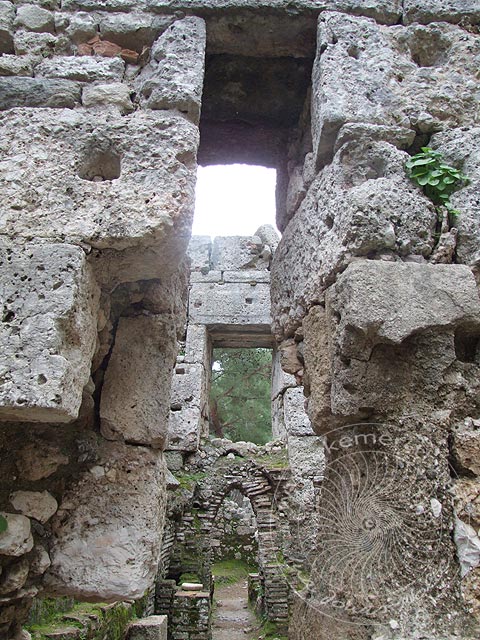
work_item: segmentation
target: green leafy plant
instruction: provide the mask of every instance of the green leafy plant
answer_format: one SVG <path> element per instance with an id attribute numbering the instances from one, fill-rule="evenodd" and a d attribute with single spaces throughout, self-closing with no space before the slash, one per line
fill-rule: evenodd
<path id="1" fill-rule="evenodd" d="M 451 195 L 456 191 L 469 183 L 469 178 L 459 170 L 444 163 L 443 158 L 441 153 L 428 147 L 422 147 L 421 152 L 413 156 L 406 162 L 405 166 L 407 173 L 412 180 L 422 187 L 425 194 L 433 203 L 437 207 L 441 206 L 445 207 L 450 215 L 454 216 L 459 215 L 459 211 L 454 208 L 450 201 Z"/>
<path id="2" fill-rule="evenodd" d="M 0 515 L 0 534 L 4 532 L 8 529 L 8 522 L 6 518 L 2 515 Z"/>

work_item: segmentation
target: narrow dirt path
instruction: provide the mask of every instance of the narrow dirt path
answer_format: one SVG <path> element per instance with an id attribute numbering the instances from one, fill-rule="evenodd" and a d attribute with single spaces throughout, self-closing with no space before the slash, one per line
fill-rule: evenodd
<path id="1" fill-rule="evenodd" d="M 234 584 L 225 586 L 216 586 L 215 591 L 215 600 L 217 604 L 214 615 L 212 640 L 258 640 L 260 634 L 259 623 L 257 619 L 248 607 L 247 583 L 245 579 Z"/>

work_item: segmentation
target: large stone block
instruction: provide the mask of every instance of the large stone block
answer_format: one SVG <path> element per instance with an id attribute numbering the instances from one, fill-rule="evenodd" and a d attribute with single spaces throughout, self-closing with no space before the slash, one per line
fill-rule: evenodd
<path id="1" fill-rule="evenodd" d="M 58 512 L 52 522 L 54 531 L 51 553 L 52 564 L 45 578 L 46 590 L 53 594 L 70 596 L 85 601 L 114 601 L 140 598 L 151 585 L 157 570 L 165 507 L 164 463 L 162 453 L 146 448 L 102 441 L 96 466 L 80 476 L 79 480 L 73 483 L 64 495 Z"/>
<path id="2" fill-rule="evenodd" d="M 199 444 L 203 429 L 203 419 L 199 407 L 194 406 L 192 407 L 186 407 L 180 410 L 170 412 L 168 431 L 168 438 L 166 446 L 166 450 L 171 451 L 195 451 L 199 448 Z"/>
<path id="3" fill-rule="evenodd" d="M 35 68 L 35 77 L 58 78 L 84 82 L 121 82 L 123 78 L 125 70 L 125 63 L 120 57 L 110 58 L 97 58 L 89 56 L 63 56 L 61 57 L 55 57 L 44 61 Z"/>
<path id="4" fill-rule="evenodd" d="M 308 397 L 308 413 L 314 425 L 322 424 L 326 421 L 331 421 L 331 415 L 332 353 L 330 328 L 325 310 L 322 306 L 318 305 L 312 308 L 303 321 L 304 335 L 304 353 L 305 367 L 304 384 Z"/>
<path id="5" fill-rule="evenodd" d="M 213 270 L 226 271 L 250 270 L 255 269 L 266 269 L 269 265 L 262 258 L 263 242 L 257 237 L 229 236 L 231 237 L 217 237 L 214 239 L 211 259 Z"/>
<path id="6" fill-rule="evenodd" d="M 81 87 L 77 82 L 61 79 L 48 79 L 24 77 L 10 77 L 8 78 L 0 78 L 0 110 L 6 110 L 18 107 L 30 107 L 71 108 L 80 103 Z"/>
<path id="7" fill-rule="evenodd" d="M 152 47 L 150 63 L 143 69 L 137 80 L 136 86 L 143 106 L 148 109 L 160 110 L 167 109 L 177 109 L 187 115 L 194 122 L 199 122 L 205 63 L 206 31 L 204 20 L 192 16 L 173 23 L 158 39 Z"/>
<path id="8" fill-rule="evenodd" d="M 392 259 L 413 254 L 428 258 L 434 247 L 437 216 L 432 204 L 406 176 L 404 165 L 409 156 L 391 144 L 376 140 L 376 129 L 368 127 L 361 135 L 347 141 L 337 152 L 331 165 L 325 168 L 313 182 L 297 213 L 287 226 L 274 256 L 272 266 L 272 314 L 274 318 L 274 331 L 278 338 L 291 335 L 311 305 L 322 301 L 324 290 L 355 256 L 387 255 Z"/>
<path id="9" fill-rule="evenodd" d="M 13 53 L 13 25 L 15 17 L 15 10 L 13 4 L 5 0 L 0 1 L 0 54 L 6 54 Z"/>
<path id="10" fill-rule="evenodd" d="M 480 334 L 480 305 L 474 278 L 470 270 L 460 265 L 421 265 L 365 261 L 350 265 L 327 294 L 327 313 L 332 351 L 332 367 L 331 408 L 334 415 L 354 418 L 365 417 L 376 411 L 384 415 L 397 415 L 414 407 L 417 415 L 431 416 L 433 409 L 442 409 L 447 412 L 440 421 L 461 408 L 458 393 L 477 394 L 462 362 L 475 362 L 475 352 L 466 354 L 464 341 L 468 344 Z M 328 420 L 316 423 L 316 430 L 329 427 Z M 478 365 L 471 370 L 475 377 Z M 451 378 L 448 372 L 458 372 Z"/>
<path id="11" fill-rule="evenodd" d="M 314 435 L 311 424 L 305 409 L 305 399 L 302 386 L 288 389 L 283 396 L 283 400 L 284 422 L 287 434 L 293 436 L 309 436 Z"/>
<path id="12" fill-rule="evenodd" d="M 115 337 L 115 343 L 105 376 L 102 392 L 100 408 L 101 430 L 105 438 L 112 439 L 122 439 L 127 442 L 163 448 L 166 439 L 169 409 L 171 376 L 176 354 L 175 328 L 170 317 L 154 316 L 137 316 L 120 319 Z"/>
<path id="13" fill-rule="evenodd" d="M 408 27 L 386 28 L 369 19 L 326 12 L 320 16 L 316 59 L 313 72 L 312 116 L 314 147 L 319 167 L 331 161 L 333 148 L 339 129 L 347 122 L 360 122 L 395 126 L 402 125 L 424 133 L 429 133 L 478 122 L 478 88 L 475 80 L 476 66 L 471 51 L 478 51 L 478 38 L 455 26 L 441 23 L 429 26 L 412 25 Z"/>
<path id="14" fill-rule="evenodd" d="M 211 236 L 192 236 L 188 248 L 188 256 L 190 259 L 191 263 L 190 267 L 192 272 L 196 272 L 207 273 L 210 269 L 210 256 L 212 248 Z"/>
<path id="15" fill-rule="evenodd" d="M 178 257 L 186 250 L 193 215 L 198 129 L 182 117 L 174 114 L 137 112 L 126 118 L 112 118 L 108 112 L 89 113 L 66 110 L 58 112 L 37 109 L 33 111 L 17 110 L 0 114 L 1 145 L 0 180 L 3 197 L 3 213 L 0 225 L 0 232 L 18 237 L 59 238 L 92 246 L 100 252 L 93 252 L 90 257 L 97 270 L 99 280 L 111 287 L 120 282 L 167 277 L 178 265 Z M 49 82 L 70 82 L 65 80 L 49 80 Z M 20 207 L 23 216 L 17 216 Z"/>
<path id="16" fill-rule="evenodd" d="M 127 634 L 127 640 L 167 640 L 168 620 L 167 616 L 162 616 L 156 615 L 138 620 L 130 624 Z"/>
<path id="17" fill-rule="evenodd" d="M 205 325 L 189 322 L 187 329 L 186 343 L 185 348 L 185 362 L 190 364 L 195 363 L 199 363 L 203 365 L 205 370 L 209 370 L 211 366 L 211 357 L 208 331 Z"/>
<path id="18" fill-rule="evenodd" d="M 2 243 L 0 249 L 2 272 L 0 283 L 0 295 L 3 305 L 0 333 L 1 348 L 0 363 L 0 419 L 48 422 L 66 422 L 74 420 L 78 415 L 82 398 L 82 392 L 89 379 L 91 360 L 95 349 L 99 293 L 82 249 L 71 245 L 53 244 L 37 245 L 29 243 L 24 246 Z"/>
<path id="19" fill-rule="evenodd" d="M 476 0 L 405 0 L 403 5 L 404 15 L 404 20 L 406 24 L 417 22 L 423 23 L 445 21 L 457 23 L 463 21 L 471 22 L 475 24 L 480 20 L 480 8 Z"/>
<path id="20" fill-rule="evenodd" d="M 29 31 L 55 33 L 55 27 L 54 16 L 52 12 L 44 8 L 30 4 L 25 4 L 17 8 L 15 25 L 23 28 Z"/>
<path id="21" fill-rule="evenodd" d="M 253 286 L 249 284 L 235 284 L 199 283 L 192 285 L 190 293 L 189 312 L 190 321 L 197 324 L 216 325 L 248 325 L 268 328 L 270 324 L 270 287 L 266 284 L 257 284 Z"/>
<path id="22" fill-rule="evenodd" d="M 164 15 L 152 16 L 151 14 L 134 12 L 129 13 L 109 13 L 102 15 L 99 24 L 99 32 L 102 39 L 116 44 L 124 48 L 141 52 L 143 48 L 151 46 L 152 42 L 172 24 L 174 17 Z"/>

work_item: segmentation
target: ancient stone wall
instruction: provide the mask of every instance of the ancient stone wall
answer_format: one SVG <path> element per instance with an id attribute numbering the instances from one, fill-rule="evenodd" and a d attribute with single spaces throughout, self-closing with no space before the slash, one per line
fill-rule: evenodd
<path id="1" fill-rule="evenodd" d="M 0 227 L 2 322 L 1 326 L 0 435 L 2 443 L 0 508 L 9 526 L 0 536 L 1 594 L 0 636 L 10 639 L 20 634 L 19 627 L 35 594 L 71 595 L 80 600 L 109 601 L 140 598 L 152 584 L 157 569 L 166 500 L 162 450 L 167 436 L 171 374 L 185 321 L 187 285 L 186 252 L 193 212 L 199 113 L 204 70 L 205 24 L 201 18 L 149 17 L 106 12 L 90 13 L 54 3 L 1 3 L 0 111 L 1 145 L 0 177 L 3 206 Z"/>
<path id="2" fill-rule="evenodd" d="M 101 601 L 140 597 L 151 584 L 160 558 L 166 496 L 162 450 L 169 441 L 170 453 L 196 452 L 205 419 L 204 386 L 195 391 L 191 427 L 169 437 L 169 414 L 186 411 L 184 392 L 170 404 L 170 371 L 205 366 L 207 336 L 200 333 L 222 312 L 221 294 L 232 257 L 225 244 L 212 259 L 226 260 L 219 280 L 205 281 L 201 266 L 191 292 L 193 353 L 176 362 L 177 339 L 184 339 L 188 269 L 184 260 L 190 235 L 197 154 L 203 162 L 244 160 L 276 167 L 278 224 L 283 234 L 271 267 L 273 329 L 286 379 L 278 374 L 273 396 L 279 407 L 275 434 L 287 440 L 292 469 L 300 468 L 309 444 L 319 474 L 304 470 L 305 498 L 317 501 L 319 519 L 306 530 L 318 540 L 302 563 L 312 568 L 306 589 L 294 604 L 293 640 L 310 638 L 305 619 L 322 637 L 476 638 L 472 615 L 478 611 L 477 437 L 480 312 L 476 280 L 479 255 L 478 3 L 473 0 L 296 0 L 195 0 L 76 0 L 0 1 L 0 180 L 2 197 L 1 238 L 0 508 L 9 526 L 0 536 L 0 637 L 17 638 L 31 600 L 39 591 Z M 405 175 L 405 160 L 426 144 L 468 175 L 471 182 L 451 197 L 459 216 L 447 216 Z M 254 304 L 249 280 L 231 281 L 245 306 Z M 299 413 L 299 384 L 306 391 L 310 424 Z M 205 294 L 218 306 L 205 308 Z"/>

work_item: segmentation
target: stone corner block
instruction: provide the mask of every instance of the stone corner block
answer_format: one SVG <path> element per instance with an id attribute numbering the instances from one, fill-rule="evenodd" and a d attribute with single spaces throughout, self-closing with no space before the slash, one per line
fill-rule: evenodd
<path id="1" fill-rule="evenodd" d="M 127 640 L 167 640 L 167 634 L 168 620 L 167 616 L 161 615 L 154 615 L 136 621 L 130 624 L 127 631 Z"/>
<path id="2" fill-rule="evenodd" d="M 106 373 L 101 399 L 100 412 L 102 435 L 110 440 L 123 440 L 130 443 L 141 444 L 162 448 L 166 439 L 169 405 L 171 378 L 176 352 L 175 325 L 168 316 L 137 316 L 120 318 L 113 350 Z"/>
<path id="3" fill-rule="evenodd" d="M 50 244 L 40 245 L 28 244 L 21 246 L 0 243 L 0 263 L 3 267 L 0 282 L 0 298 L 3 302 L 0 330 L 0 420 L 16 420 L 36 422 L 70 422 L 77 418 L 81 403 L 83 389 L 89 379 L 91 362 L 96 344 L 99 291 L 82 249 L 72 245 Z"/>

